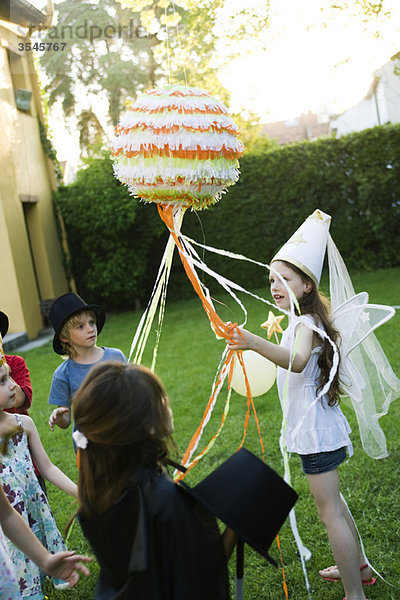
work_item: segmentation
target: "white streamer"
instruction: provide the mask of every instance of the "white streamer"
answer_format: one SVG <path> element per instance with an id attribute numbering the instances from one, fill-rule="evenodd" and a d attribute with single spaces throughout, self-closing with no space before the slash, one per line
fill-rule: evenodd
<path id="1" fill-rule="evenodd" d="M 290 307 L 290 311 L 281 311 L 288 315 L 293 320 L 295 315 L 294 310 L 295 303 L 298 305 L 297 301 L 287 283 L 280 274 L 268 265 L 248 258 L 244 256 L 223 250 L 210 247 L 192 240 L 186 236 L 181 236 L 185 241 L 188 248 L 192 248 L 191 243 L 215 253 L 255 264 L 272 271 L 279 277 L 289 294 Z M 311 552 L 303 543 L 298 530 L 294 507 L 290 512 L 289 516 L 290 526 L 298 549 L 307 591 L 309 599 L 311 596 L 311 591 L 305 561 L 309 560 L 311 556 Z M 271 305 L 276 309 L 276 305 L 261 297 L 247 290 L 241 286 L 223 277 L 211 269 L 198 257 L 193 262 L 205 272 L 215 278 L 222 287 L 227 290 L 236 301 L 239 301 L 231 288 L 235 289 L 250 295 L 267 304 Z M 284 476 L 286 481 L 290 484 L 290 472 L 288 456 L 284 441 L 284 433 L 286 426 L 286 421 L 285 400 L 283 400 L 283 412 L 280 442 L 280 447 L 284 462 L 285 473 Z M 334 371 L 329 377 L 333 379 L 338 363 L 338 356 L 336 346 L 330 341 L 334 348 L 334 356 L 333 367 Z M 290 363 L 291 365 L 295 355 L 295 348 L 292 343 L 290 350 Z M 285 381 L 285 386 L 287 390 L 288 381 L 290 374 L 290 364 Z M 315 326 L 315 330 L 328 337 L 323 330 Z M 321 396 L 329 387 L 328 383 L 321 391 Z M 247 319 L 247 311 L 243 305 L 243 310 Z"/>

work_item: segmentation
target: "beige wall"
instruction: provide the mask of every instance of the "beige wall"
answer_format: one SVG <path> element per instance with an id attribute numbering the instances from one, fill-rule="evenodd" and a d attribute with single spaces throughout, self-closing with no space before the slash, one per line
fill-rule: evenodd
<path id="1" fill-rule="evenodd" d="M 19 41 L 15 34 L 11 34 L 0 25 L 0 201 L 1 205 L 0 214 L 0 257 L 0 309 L 8 314 L 10 321 L 10 332 L 27 331 L 30 339 L 36 337 L 43 325 L 39 301 L 52 299 L 68 290 L 61 258 L 61 253 L 53 211 L 51 194 L 55 179 L 48 158 L 43 151 L 39 135 L 38 114 L 43 118 L 36 76 L 30 54 L 25 54 L 17 60 L 18 69 L 14 69 L 11 77 L 7 50 Z M 15 105 L 14 86 L 32 91 L 31 109 L 27 112 L 18 110 Z M 22 202 L 20 198 L 38 200 L 35 202 Z"/>

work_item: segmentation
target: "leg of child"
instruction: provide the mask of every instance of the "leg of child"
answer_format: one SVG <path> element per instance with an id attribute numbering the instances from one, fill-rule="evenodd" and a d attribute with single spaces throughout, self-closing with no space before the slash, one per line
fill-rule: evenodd
<path id="1" fill-rule="evenodd" d="M 343 508 L 346 520 L 359 549 L 359 562 L 362 579 L 363 582 L 369 582 L 374 581 L 372 572 L 370 568 L 366 563 L 366 559 L 362 553 L 359 544 L 358 539 L 358 535 L 355 527 L 354 522 L 348 507 L 346 503 L 345 504 L 342 499 Z M 318 572 L 324 578 L 329 578 L 333 579 L 340 580 L 340 575 L 338 567 L 336 565 L 334 566 L 328 567 Z"/>
<path id="2" fill-rule="evenodd" d="M 345 590 L 346 600 L 365 600 L 360 573 L 360 557 L 361 553 L 358 541 L 354 536 L 346 516 L 347 511 L 340 495 L 339 488 L 339 477 L 336 469 L 322 474 L 307 475 L 311 493 L 315 500 L 320 518 L 327 531 L 331 549 L 340 572 L 341 580 Z"/>

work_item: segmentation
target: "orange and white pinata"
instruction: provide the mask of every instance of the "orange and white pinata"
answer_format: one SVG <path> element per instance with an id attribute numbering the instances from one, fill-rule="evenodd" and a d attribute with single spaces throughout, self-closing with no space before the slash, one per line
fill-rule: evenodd
<path id="1" fill-rule="evenodd" d="M 222 102 L 211 97 L 207 92 L 197 88 L 174 85 L 148 91 L 136 101 L 122 119 L 116 129 L 117 134 L 113 142 L 114 170 L 116 178 L 127 185 L 132 194 L 150 202 L 181 204 L 196 210 L 201 210 L 218 201 L 227 187 L 235 184 L 239 177 L 238 158 L 243 154 L 244 146 L 238 138 L 238 128 L 227 113 L 228 109 Z"/>

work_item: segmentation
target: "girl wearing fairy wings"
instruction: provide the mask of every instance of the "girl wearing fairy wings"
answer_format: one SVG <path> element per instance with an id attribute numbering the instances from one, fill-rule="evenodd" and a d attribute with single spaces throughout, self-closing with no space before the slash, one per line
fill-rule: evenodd
<path id="1" fill-rule="evenodd" d="M 366 600 L 363 587 L 375 584 L 370 566 L 362 552 L 353 518 L 340 492 L 338 467 L 353 451 L 350 436 L 351 429 L 339 405 L 340 395 L 348 394 L 356 409 L 364 448 L 370 455 L 379 458 L 387 454 L 384 435 L 377 422 L 380 411 L 375 404 L 380 394 L 370 386 L 366 363 L 374 362 L 381 367 L 380 379 L 387 388 L 381 390 L 386 405 L 400 393 L 400 383 L 391 370 L 381 348 L 371 331 L 395 312 L 390 308 L 366 304 L 367 294 L 355 295 L 343 262 L 329 235 L 330 216 L 317 209 L 272 259 L 270 267 L 270 290 L 277 307 L 289 314 L 289 325 L 283 334 L 280 345 L 272 343 L 250 332 L 240 328 L 235 331 L 232 342 L 228 342 L 229 349 L 256 351 L 278 365 L 277 384 L 284 417 L 282 430 L 287 451 L 299 454 L 321 521 L 326 529 L 336 565 L 319 572 L 324 581 L 342 581 L 347 600 Z M 328 238 L 331 282 L 331 298 L 334 303 L 341 299 L 342 304 L 331 314 L 328 302 L 318 289 Z M 362 350 L 367 353 L 361 365 L 359 359 L 363 357 Z"/>

